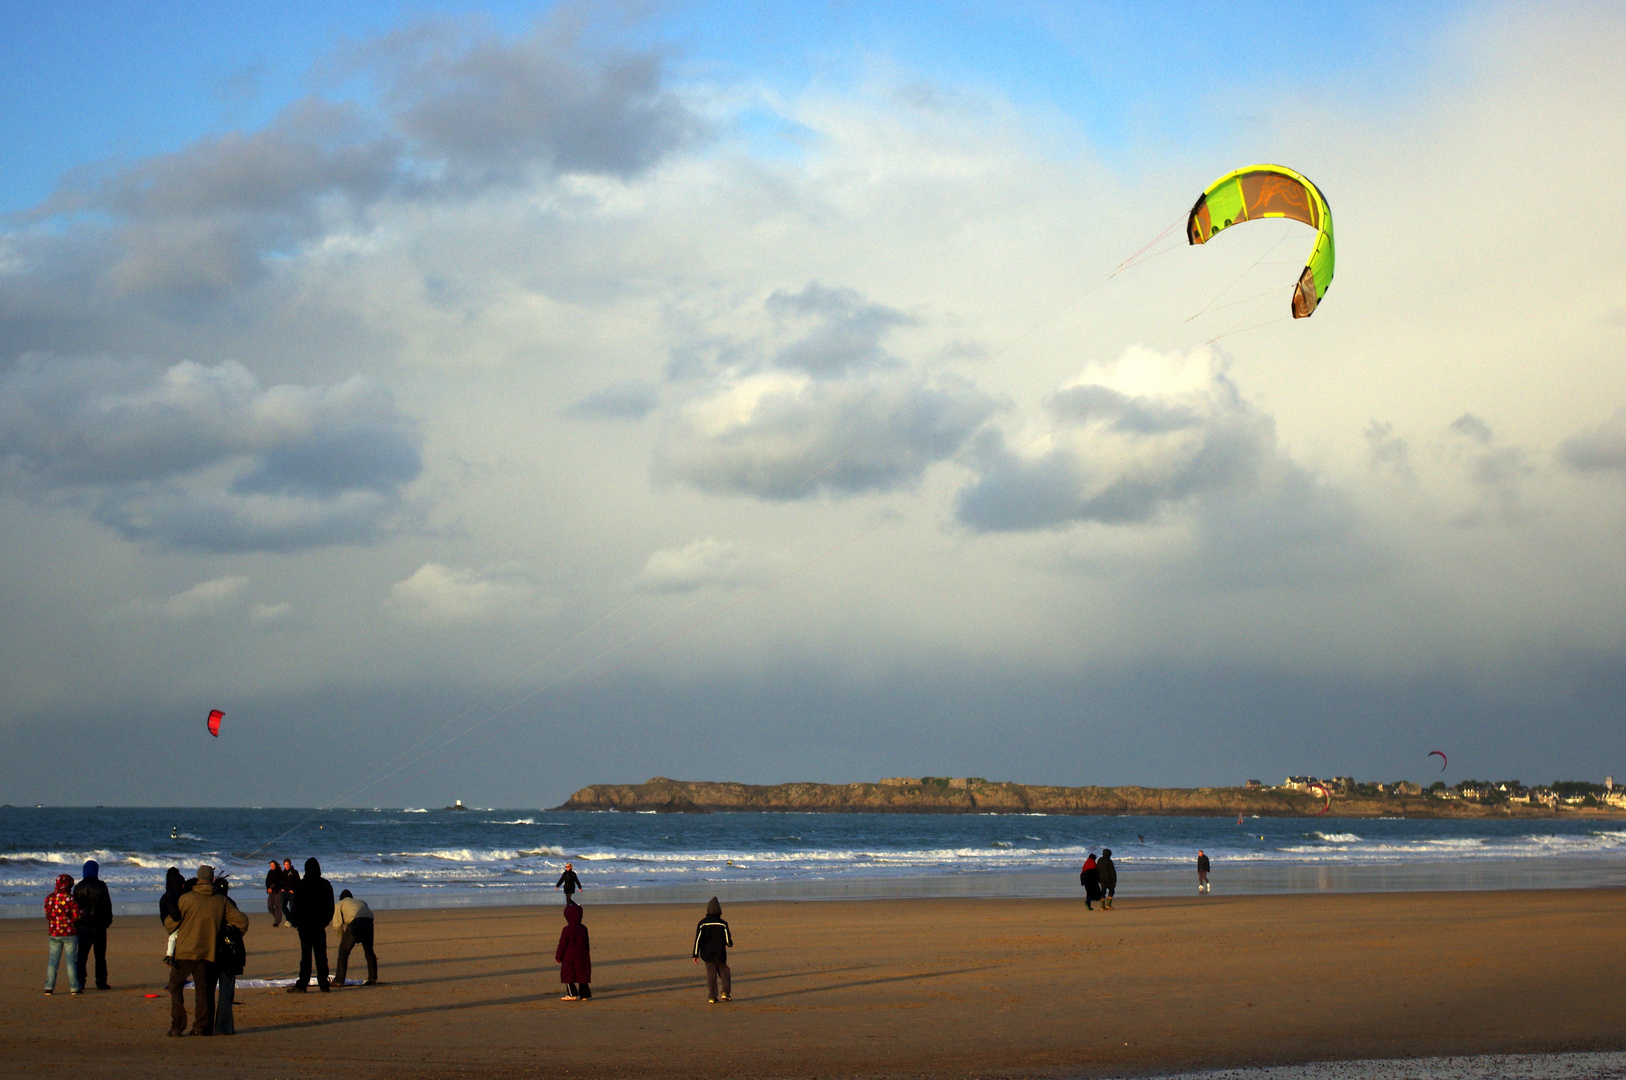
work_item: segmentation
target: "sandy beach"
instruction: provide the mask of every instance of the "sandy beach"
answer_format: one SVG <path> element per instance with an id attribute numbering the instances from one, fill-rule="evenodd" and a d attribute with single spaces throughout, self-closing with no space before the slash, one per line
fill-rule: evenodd
<path id="1" fill-rule="evenodd" d="M 110 931 L 111 991 L 43 996 L 44 919 L 0 921 L 4 1006 L 0 1027 L 7 1073 L 22 1076 L 172 1076 L 177 1068 L 204 1067 L 237 1077 L 786 1076 L 1109 1076 L 1320 1060 L 1626 1049 L 1626 986 L 1610 972 L 1626 941 L 1626 893 L 1612 890 L 1125 899 L 1111 912 L 1087 911 L 1079 899 L 903 899 L 857 902 L 723 902 L 734 933 L 735 1002 L 706 1005 L 703 974 L 687 955 L 703 903 L 587 906 L 594 970 L 592 1002 L 562 1003 L 553 952 L 562 920 L 558 906 L 379 912 L 380 986 L 294 996 L 275 990 L 240 990 L 235 1037 L 166 1039 L 168 997 L 145 998 L 164 986 L 163 933 L 156 918 L 120 917 Z M 249 978 L 286 975 L 297 966 L 297 939 L 250 905 Z"/>

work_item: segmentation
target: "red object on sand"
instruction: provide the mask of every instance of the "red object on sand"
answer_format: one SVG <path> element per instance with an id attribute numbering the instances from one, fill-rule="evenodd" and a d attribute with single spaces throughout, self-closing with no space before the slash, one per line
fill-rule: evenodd
<path id="1" fill-rule="evenodd" d="M 160 994 L 156 993 L 148 993 L 143 995 L 146 998 L 157 998 L 161 996 Z"/>
<path id="2" fill-rule="evenodd" d="M 221 723 L 225 714 L 220 710 L 216 709 L 209 712 L 207 726 L 211 735 L 218 739 Z"/>

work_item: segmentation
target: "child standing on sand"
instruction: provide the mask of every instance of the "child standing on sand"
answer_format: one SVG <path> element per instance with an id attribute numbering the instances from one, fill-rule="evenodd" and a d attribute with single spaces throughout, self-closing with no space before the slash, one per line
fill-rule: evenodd
<path id="1" fill-rule="evenodd" d="M 560 981 L 567 987 L 567 993 L 560 999 L 566 1001 L 587 1000 L 591 998 L 590 984 L 591 974 L 590 947 L 588 931 L 582 923 L 583 908 L 570 902 L 564 909 L 564 917 L 567 925 L 562 929 L 556 952 L 556 962 L 560 963 Z"/>
<path id="2" fill-rule="evenodd" d="M 69 874 L 61 874 L 56 879 L 54 892 L 45 899 L 44 905 L 49 943 L 44 994 L 53 995 L 60 963 L 66 963 L 72 995 L 82 994 L 82 983 L 77 964 L 78 952 L 77 924 L 80 912 L 72 897 L 73 879 Z"/>

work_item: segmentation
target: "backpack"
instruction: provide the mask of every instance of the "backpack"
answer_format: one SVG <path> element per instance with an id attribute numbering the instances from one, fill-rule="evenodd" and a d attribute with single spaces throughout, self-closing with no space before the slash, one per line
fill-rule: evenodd
<path id="1" fill-rule="evenodd" d="M 221 974 L 242 975 L 246 961 L 246 950 L 241 931 L 228 923 L 223 923 L 216 949 L 216 962 Z"/>

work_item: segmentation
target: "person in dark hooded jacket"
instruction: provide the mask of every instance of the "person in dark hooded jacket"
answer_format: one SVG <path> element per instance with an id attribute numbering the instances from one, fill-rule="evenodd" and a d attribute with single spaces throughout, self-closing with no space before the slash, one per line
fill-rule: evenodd
<path id="1" fill-rule="evenodd" d="M 318 990 L 329 992 L 328 964 L 326 930 L 334 915 L 335 903 L 332 886 L 321 874 L 320 864 L 314 856 L 306 860 L 304 874 L 295 886 L 287 912 L 288 921 L 298 930 L 301 947 L 301 958 L 298 981 L 287 990 L 291 993 L 306 993 L 312 972 L 312 963 L 314 959 Z"/>
<path id="2" fill-rule="evenodd" d="M 1103 895 L 1103 908 L 1110 911 L 1113 907 L 1113 902 L 1117 878 L 1116 867 L 1111 857 L 1111 849 L 1104 849 L 1097 863 L 1098 878 Z"/>
<path id="3" fill-rule="evenodd" d="M 171 866 L 166 873 L 165 891 L 159 902 L 159 910 L 161 922 L 167 919 L 179 920 L 178 898 L 190 888 L 185 878 L 177 867 Z M 169 935 L 164 963 L 172 967 L 178 936 L 172 931 Z"/>
<path id="4" fill-rule="evenodd" d="M 1081 884 L 1086 890 L 1086 907 L 1094 911 L 1093 903 L 1102 899 L 1098 862 L 1093 852 L 1088 854 L 1087 858 L 1081 870 Z"/>
<path id="5" fill-rule="evenodd" d="M 729 926 L 721 917 L 720 900 L 714 896 L 708 903 L 705 916 L 698 924 L 693 950 L 693 957 L 696 962 L 705 961 L 708 990 L 708 1003 L 713 1004 L 719 1000 L 719 980 L 721 984 L 720 1001 L 731 1001 L 731 970 L 727 962 L 727 950 L 733 943 Z"/>
<path id="6" fill-rule="evenodd" d="M 582 907 L 568 903 L 564 910 L 566 925 L 562 930 L 556 950 L 556 962 L 560 963 L 560 981 L 566 985 L 567 993 L 560 1000 L 573 1001 L 590 999 L 591 962 L 588 930 L 582 923 Z"/>
<path id="7" fill-rule="evenodd" d="M 106 934 L 113 917 L 109 892 L 99 877 L 99 865 L 94 859 L 84 862 L 82 879 L 73 891 L 73 897 L 80 914 L 76 934 L 78 940 L 77 965 L 80 985 L 88 985 L 87 968 L 91 950 L 95 951 L 94 973 L 96 989 L 105 990 L 109 989 L 106 961 Z"/>

